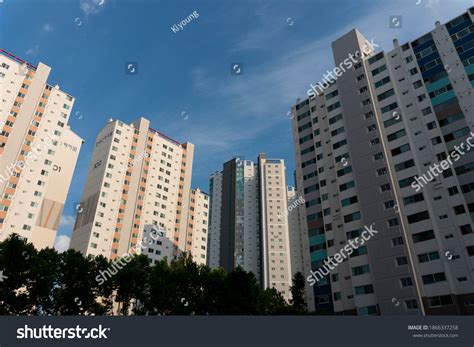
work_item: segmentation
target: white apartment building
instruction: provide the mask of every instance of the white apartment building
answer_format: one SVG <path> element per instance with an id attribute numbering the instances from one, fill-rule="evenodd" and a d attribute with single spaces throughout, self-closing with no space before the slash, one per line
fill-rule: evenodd
<path id="1" fill-rule="evenodd" d="M 437 21 L 433 30 L 410 42 L 402 43 L 395 39 L 391 51 L 366 50 L 369 40 L 354 29 L 332 43 L 335 66 L 339 69 L 336 80 L 312 85 L 306 100 L 298 100 L 292 109 L 292 118 L 298 191 L 305 197 L 306 205 L 303 211 L 302 231 L 309 241 L 312 270 L 318 270 L 348 242 L 360 236 L 364 226 L 374 225 L 378 233 L 313 286 L 316 307 L 319 311 L 347 315 L 430 315 L 473 314 L 474 300 L 473 266 L 474 262 L 474 151 L 464 150 L 472 139 L 474 128 L 474 101 L 472 90 L 474 83 L 474 7 L 443 25 Z M 441 164 L 444 170 L 440 173 L 433 169 Z"/>
<path id="2" fill-rule="evenodd" d="M 194 262 L 198 264 L 206 265 L 207 263 L 208 224 L 209 216 L 209 196 L 198 188 L 191 190 L 190 196 L 188 218 L 186 242 L 186 250 L 192 257 Z"/>
<path id="3" fill-rule="evenodd" d="M 298 272 L 303 273 L 303 276 L 311 270 L 311 264 L 309 242 L 306 234 L 302 232 L 305 229 L 301 226 L 305 224 L 306 217 L 304 212 L 306 203 L 303 196 L 298 194 L 298 190 L 294 187 L 289 186 L 287 190 L 288 209 L 287 211 L 289 232 L 290 254 L 291 260 L 292 277 Z M 314 310 L 314 301 L 313 290 L 306 280 L 305 293 L 305 297 L 307 306 L 310 311 Z"/>
<path id="4" fill-rule="evenodd" d="M 264 288 L 272 287 L 277 289 L 288 301 L 291 297 L 292 275 L 290 249 L 290 238 L 287 191 L 284 160 L 265 159 L 265 154 L 261 154 L 257 163 L 239 158 L 235 158 L 223 164 L 223 171 L 214 173 L 210 177 L 210 195 L 209 256 L 209 265 L 214 268 L 221 267 L 230 272 L 235 267 L 240 266 L 246 271 L 250 271 L 254 273 Z"/>
<path id="5" fill-rule="evenodd" d="M 137 252 L 146 255 L 149 259 L 151 265 L 154 265 L 156 262 L 166 258 L 169 264 L 173 258 L 173 253 L 174 245 L 172 241 L 166 237 L 166 231 L 154 225 L 145 225 L 143 231 L 143 235 L 141 240 L 142 244 L 137 247 Z"/>
<path id="6" fill-rule="evenodd" d="M 186 247 L 187 217 L 188 206 L 190 199 L 190 187 L 193 159 L 194 145 L 188 142 L 182 144 L 151 128 L 149 120 L 142 117 L 129 125 L 117 120 L 110 120 L 98 135 L 72 237 L 71 248 L 81 251 L 85 254 L 100 255 L 113 259 L 126 253 L 136 246 L 137 242 L 143 238 L 143 231 L 146 225 L 154 225 L 166 231 L 166 238 L 173 242 L 173 256 L 177 255 Z"/>
<path id="7" fill-rule="evenodd" d="M 211 206 L 210 213 L 209 238 L 209 266 L 213 268 L 221 267 L 230 272 L 234 267 L 240 266 L 246 271 L 251 271 L 260 279 L 261 270 L 258 200 L 258 168 L 252 161 L 235 158 L 223 164 L 223 171 L 214 173 L 210 177 L 210 202 Z"/>
<path id="8" fill-rule="evenodd" d="M 0 241 L 15 233 L 25 238 L 37 248 L 53 247 L 57 231 L 81 146 L 84 141 L 71 130 L 67 124 L 74 102 L 74 98 L 61 90 L 58 85 L 54 87 L 47 83 L 51 68 L 40 62 L 36 67 L 5 51 L 0 49 L 0 187 L 1 194 L 0 209 Z"/>
<path id="9" fill-rule="evenodd" d="M 289 233 L 287 189 L 286 182 L 286 171 L 283 159 L 267 159 L 264 154 L 260 154 L 258 158 L 259 178 L 260 210 L 261 221 L 260 226 L 261 230 L 262 258 L 262 283 L 264 288 L 276 288 L 283 296 L 287 300 L 291 299 L 291 293 L 290 288 L 292 284 L 292 276 Z"/>

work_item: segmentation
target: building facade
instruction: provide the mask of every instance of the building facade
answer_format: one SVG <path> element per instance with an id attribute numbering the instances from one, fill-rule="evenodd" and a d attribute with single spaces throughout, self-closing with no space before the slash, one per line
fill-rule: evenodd
<path id="1" fill-rule="evenodd" d="M 192 256 L 193 261 L 198 264 L 207 265 L 207 253 L 208 235 L 209 213 L 209 196 L 198 188 L 191 190 L 190 196 L 187 226 L 186 245 L 186 252 Z"/>
<path id="2" fill-rule="evenodd" d="M 209 253 L 209 265 L 214 268 L 223 267 L 227 272 L 238 266 L 254 273 L 264 288 L 276 288 L 288 301 L 291 297 L 290 287 L 292 283 L 292 269 L 288 207 L 288 199 L 285 168 L 283 160 L 277 159 L 267 159 L 264 154 L 260 154 L 257 163 L 237 157 L 225 163 L 221 172 L 216 172 L 210 176 L 210 198 Z"/>
<path id="3" fill-rule="evenodd" d="M 53 86 L 47 83 L 51 68 L 40 62 L 36 67 L 5 51 L 0 49 L 0 89 L 1 93 L 0 104 L 0 189 L 1 193 L 0 210 L 0 242 L 14 232 L 25 238 L 37 248 L 53 247 L 80 149 L 83 142 L 67 125 L 74 102 L 74 97 L 60 90 L 59 86 Z"/>
<path id="4" fill-rule="evenodd" d="M 223 267 L 226 271 L 232 271 L 233 267 L 241 266 L 244 270 L 253 272 L 260 279 L 260 260 L 260 243 L 258 201 L 258 169 L 252 161 L 235 158 L 223 164 L 223 170 L 210 175 L 210 202 L 211 206 L 210 213 L 209 238 L 209 259 L 208 264 L 213 268 Z"/>
<path id="5" fill-rule="evenodd" d="M 128 252 L 136 246 L 138 241 L 142 240 L 144 227 L 150 225 L 166 232 L 165 237 L 173 243 L 173 257 L 186 248 L 187 219 L 190 197 L 190 187 L 193 159 L 194 146 L 189 142 L 182 144 L 151 128 L 148 120 L 143 117 L 130 124 L 126 124 L 118 120 L 110 120 L 100 132 L 97 137 L 86 183 L 78 211 L 71 242 L 71 248 L 81 251 L 85 254 L 100 255 L 113 259 Z"/>
<path id="6" fill-rule="evenodd" d="M 280 292 L 287 301 L 291 299 L 292 274 L 291 261 L 290 233 L 288 213 L 288 200 L 286 180 L 286 168 L 282 159 L 267 159 L 264 154 L 260 154 L 258 158 L 258 175 L 259 197 L 260 227 L 261 249 L 261 264 L 262 284 L 264 288 L 274 288 Z"/>
<path id="7" fill-rule="evenodd" d="M 313 271 L 320 268 L 327 257 L 333 255 L 351 239 L 360 236 L 364 226 L 372 225 L 379 232 L 321 281 L 314 284 L 315 307 L 328 313 L 345 314 L 473 314 L 474 281 L 472 271 L 474 264 L 474 235 L 472 231 L 474 214 L 473 172 L 474 166 L 474 151 L 465 150 L 463 155 L 456 150 L 472 136 L 474 121 L 474 97 L 472 91 L 474 76 L 474 8 L 465 13 L 444 25 L 437 23 L 433 31 L 411 42 L 401 45 L 394 39 L 394 49 L 388 52 L 373 52 L 368 40 L 355 29 L 332 43 L 335 65 L 340 68 L 329 83 L 319 84 L 308 91 L 309 98 L 298 102 L 292 109 L 292 122 L 299 193 L 304 194 L 306 204 L 302 228 L 308 237 Z M 431 169 L 446 159 L 453 159 L 440 173 Z"/>
<path id="8" fill-rule="evenodd" d="M 141 242 L 136 248 L 136 252 L 133 251 L 129 253 L 132 254 L 137 253 L 147 255 L 151 265 L 153 265 L 157 262 L 166 259 L 170 263 L 173 258 L 173 254 L 174 246 L 173 242 L 166 236 L 166 231 L 162 229 L 155 225 L 144 225 Z"/>

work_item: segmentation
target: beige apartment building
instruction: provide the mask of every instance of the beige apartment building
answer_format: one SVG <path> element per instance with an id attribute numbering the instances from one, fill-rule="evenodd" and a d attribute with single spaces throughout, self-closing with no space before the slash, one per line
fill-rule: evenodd
<path id="1" fill-rule="evenodd" d="M 0 49 L 0 187 L 0 242 L 15 232 L 25 238 L 37 248 L 53 247 L 54 242 L 80 149 L 83 142 L 81 138 L 71 131 L 67 124 L 74 102 L 74 97 L 47 83 L 51 68 L 42 63 L 34 66 L 8 52 Z"/>
<path id="2" fill-rule="evenodd" d="M 187 231 L 185 252 L 190 253 L 195 263 L 206 265 L 207 261 L 208 226 L 209 214 L 209 196 L 198 188 L 191 190 L 190 196 L 189 207 Z"/>
<path id="3" fill-rule="evenodd" d="M 173 244 L 172 255 L 176 256 L 186 248 L 188 225 L 187 220 L 190 198 L 190 188 L 193 160 L 194 145 L 188 142 L 182 144 L 151 128 L 149 120 L 142 117 L 130 124 L 126 124 L 118 120 L 109 120 L 97 137 L 81 202 L 77 206 L 78 210 L 70 247 L 89 255 L 102 255 L 112 260 L 130 251 L 142 240 L 145 227 L 154 226 L 164 231 L 165 241 Z"/>
<path id="4" fill-rule="evenodd" d="M 286 178 L 286 171 L 283 159 L 267 159 L 265 154 L 260 154 L 258 158 L 260 209 L 260 218 L 262 261 L 262 276 L 264 288 L 276 288 L 283 296 L 287 300 L 291 299 L 291 293 L 290 288 L 292 284 L 292 276 L 290 248 L 290 235 L 288 219 L 288 204 Z"/>

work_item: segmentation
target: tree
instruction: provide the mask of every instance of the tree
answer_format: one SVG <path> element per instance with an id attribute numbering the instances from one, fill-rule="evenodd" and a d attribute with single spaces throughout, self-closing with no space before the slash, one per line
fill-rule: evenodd
<path id="1" fill-rule="evenodd" d="M 281 293 L 274 288 L 267 288 L 261 292 L 259 300 L 259 314 L 267 315 L 278 314 L 286 313 L 287 304 Z"/>
<path id="2" fill-rule="evenodd" d="M 0 244 L 0 297 L 0 315 L 112 315 L 114 302 L 119 304 L 119 313 L 123 315 L 157 315 L 241 315 L 302 314 L 306 313 L 304 294 L 305 283 L 302 273 L 295 274 L 291 291 L 293 298 L 290 305 L 286 302 L 281 294 L 274 288 L 263 289 L 252 272 L 246 272 L 240 266 L 227 273 L 222 269 L 212 269 L 205 265 L 196 264 L 190 255 L 185 253 L 170 263 L 164 259 L 150 266 L 150 260 L 144 255 L 125 256 L 112 262 L 101 256 L 86 256 L 74 250 L 69 250 L 60 254 L 56 250 L 48 248 L 38 251 L 28 242 L 14 234 Z"/>
<path id="3" fill-rule="evenodd" d="M 113 281 L 115 282 L 116 292 L 116 301 L 120 303 L 120 312 L 122 315 L 126 315 L 130 314 L 129 310 L 137 314 L 143 314 L 143 308 L 142 306 L 150 292 L 148 282 L 148 277 L 150 270 L 148 257 L 142 254 L 138 255 L 133 255 L 132 258 L 127 260 L 125 265 L 113 276 Z"/>
<path id="4" fill-rule="evenodd" d="M 93 275 L 93 257 L 84 257 L 80 252 L 73 250 L 69 250 L 60 254 L 59 261 L 59 267 L 56 281 L 53 285 L 52 294 L 55 301 L 54 314 L 79 315 L 85 314 L 95 310 L 96 300 L 97 298 L 94 289 L 96 282 Z"/>
<path id="5" fill-rule="evenodd" d="M 31 243 L 29 244 L 17 234 L 13 234 L 0 244 L 0 314 L 5 315 L 23 315 L 30 314 L 34 309 L 36 303 L 31 300 L 28 288 L 31 288 L 33 275 L 33 269 L 32 265 L 37 257 L 37 252 Z"/>
<path id="6" fill-rule="evenodd" d="M 155 263 L 155 265 L 151 268 L 148 280 L 150 291 L 148 298 L 144 302 L 146 313 L 154 315 L 158 314 L 162 315 L 171 314 L 172 310 L 173 284 L 171 280 L 171 271 L 166 258 Z"/>
<path id="7" fill-rule="evenodd" d="M 58 281 L 60 256 L 55 249 L 47 248 L 40 251 L 33 258 L 29 265 L 31 266 L 31 280 L 28 286 L 28 291 L 30 295 L 30 300 L 34 303 L 34 307 L 31 313 L 35 315 L 40 315 L 55 314 L 55 300 L 53 290 L 54 286 Z"/>
<path id="8" fill-rule="evenodd" d="M 302 273 L 300 272 L 296 272 L 293 278 L 293 284 L 290 289 L 291 291 L 292 297 L 291 302 L 294 308 L 304 311 L 306 311 L 306 307 L 307 307 L 305 299 L 305 279 Z"/>
<path id="9" fill-rule="evenodd" d="M 256 277 L 252 272 L 246 272 L 239 266 L 226 275 L 223 309 L 224 309 L 224 314 L 239 315 L 251 315 L 258 314 L 258 301 L 261 288 L 258 284 Z"/>

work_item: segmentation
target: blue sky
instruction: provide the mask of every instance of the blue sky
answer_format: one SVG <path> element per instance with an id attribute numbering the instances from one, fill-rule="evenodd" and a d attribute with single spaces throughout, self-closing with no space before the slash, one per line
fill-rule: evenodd
<path id="1" fill-rule="evenodd" d="M 254 160 L 259 152 L 265 152 L 270 157 L 285 159 L 289 184 L 293 184 L 294 162 L 290 120 L 286 113 L 298 97 L 304 98 L 310 83 L 318 82 L 325 71 L 333 67 L 330 43 L 354 27 L 385 49 L 391 49 L 394 37 L 405 43 L 433 29 L 436 20 L 444 22 L 455 17 L 474 4 L 474 0 L 414 0 L 392 1 L 348 0 L 234 1 L 224 0 L 201 1 L 166 0 L 0 0 L 0 46 L 35 65 L 40 61 L 53 68 L 49 81 L 77 98 L 70 120 L 71 128 L 85 140 L 80 155 L 64 212 L 63 220 L 58 234 L 71 235 L 75 202 L 80 201 L 96 134 L 111 117 L 128 123 L 141 116 L 150 119 L 154 128 L 182 142 L 187 140 L 195 144 L 195 153 L 192 184 L 208 191 L 208 174 L 221 169 L 223 162 L 237 155 Z M 170 28 L 190 15 L 195 10 L 200 16 L 175 33 Z M 394 15 L 402 15 L 401 28 L 389 28 L 389 18 Z M 125 67 L 128 62 L 138 63 L 138 75 L 127 75 Z M 232 63 L 240 63 L 243 67 L 242 75 L 232 75 L 231 68 Z"/>

